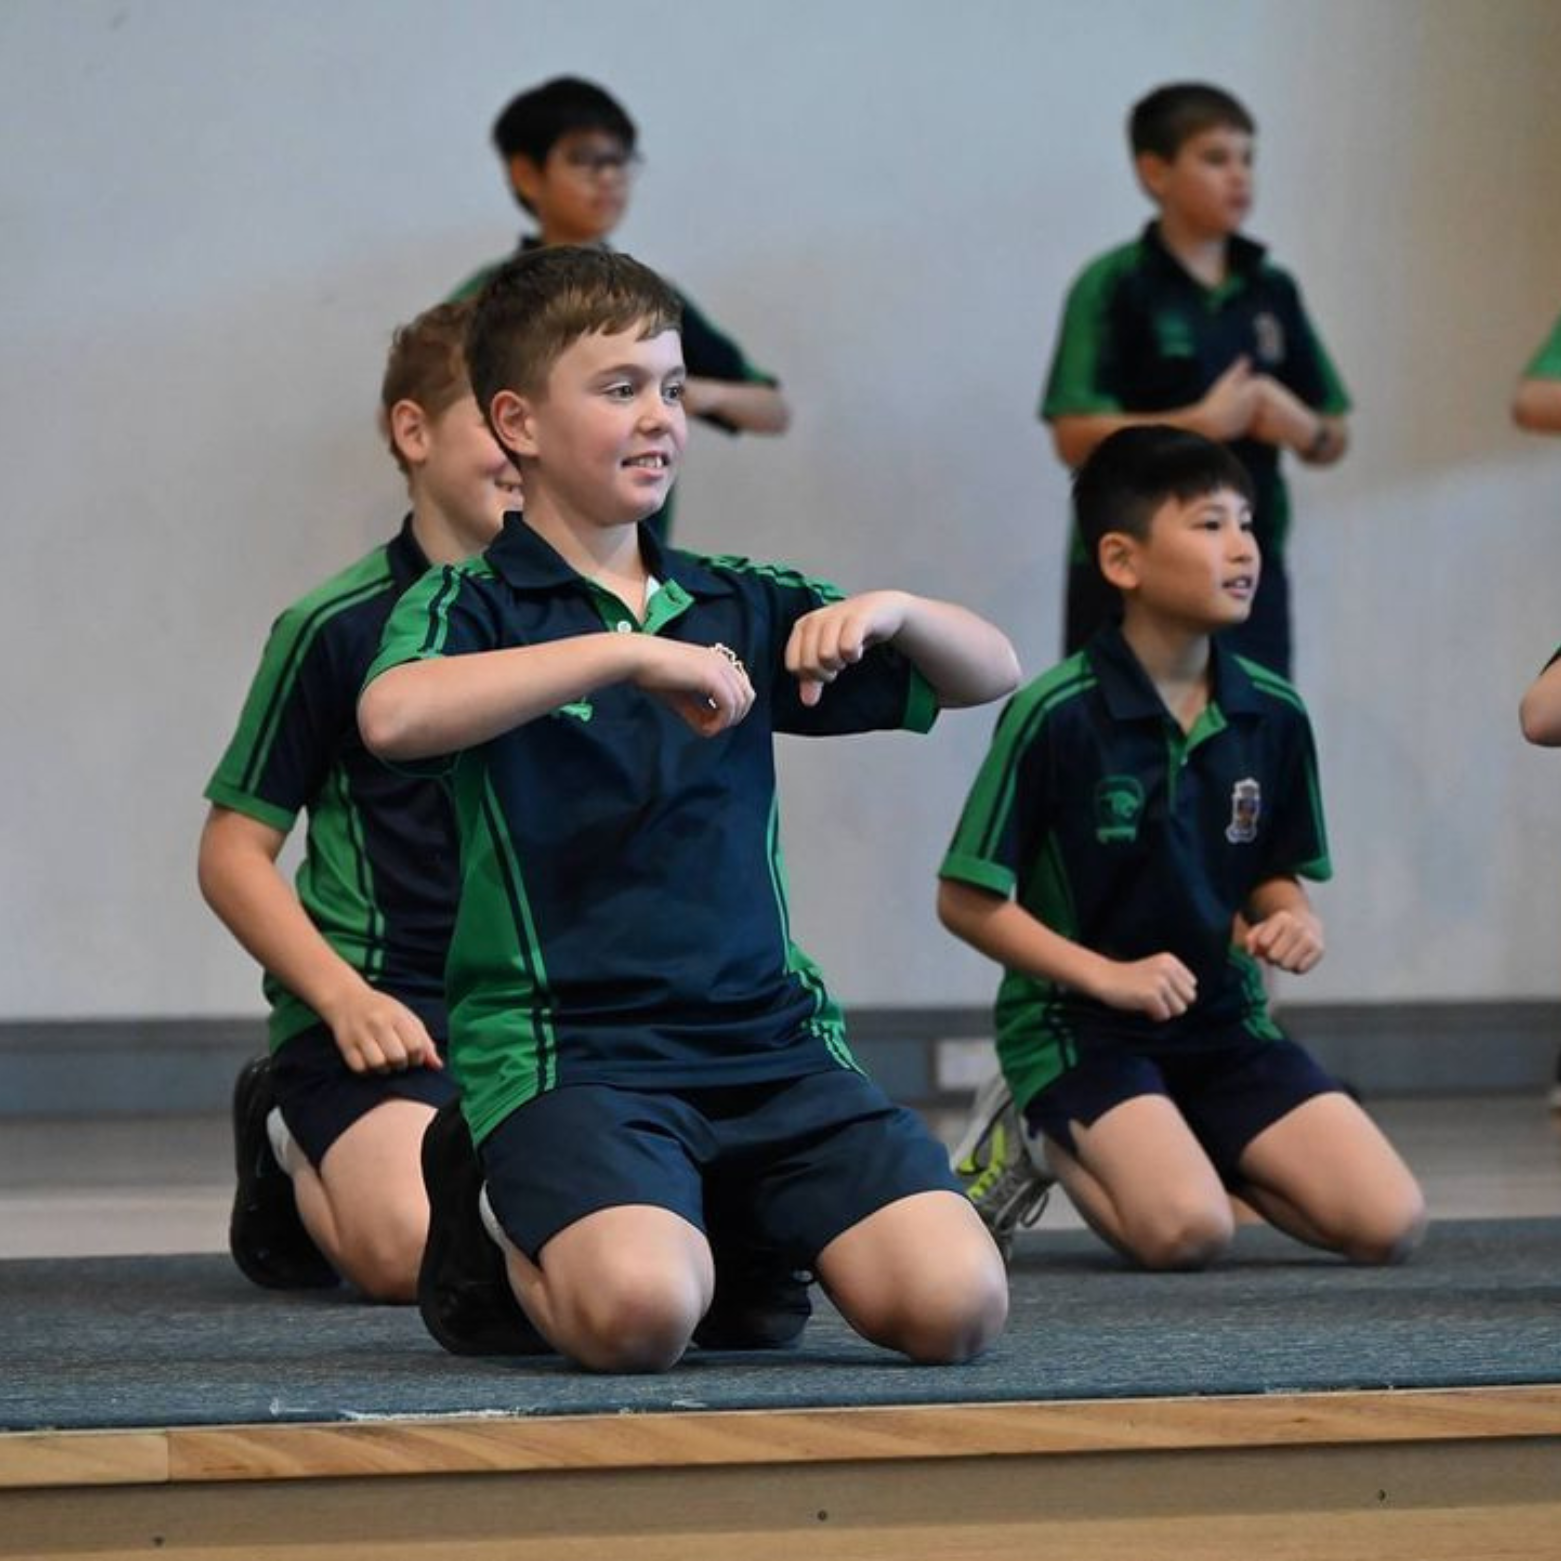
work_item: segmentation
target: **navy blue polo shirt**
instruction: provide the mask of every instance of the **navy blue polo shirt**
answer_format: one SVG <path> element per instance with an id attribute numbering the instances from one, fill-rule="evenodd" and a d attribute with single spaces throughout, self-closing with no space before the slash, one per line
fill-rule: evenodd
<path id="1" fill-rule="evenodd" d="M 1342 415 L 1350 406 L 1348 395 L 1304 308 L 1298 286 L 1288 274 L 1267 260 L 1265 247 L 1239 234 L 1229 240 L 1227 278 L 1212 289 L 1190 274 L 1164 244 L 1153 221 L 1136 240 L 1100 256 L 1081 273 L 1070 290 L 1039 413 L 1047 422 L 1063 416 L 1167 411 L 1197 402 L 1240 356 L 1248 356 L 1254 371 L 1276 378 L 1314 411 Z M 1289 525 L 1288 497 L 1280 470 L 1279 449 L 1262 441 L 1242 438 L 1229 445 L 1252 476 L 1255 493 L 1253 517 L 1258 544 L 1266 553 L 1282 550 Z"/>
<path id="2" fill-rule="evenodd" d="M 1211 700 L 1189 733 L 1172 717 L 1117 627 L 1104 629 L 1080 652 L 1019 691 L 1004 709 L 939 874 L 1008 897 L 1053 930 L 1111 959 L 1129 961 L 1168 951 L 1184 961 L 1199 982 L 1189 1013 L 1163 1024 L 1108 1007 L 1056 983 L 1008 970 L 995 1006 L 999 1054 L 1017 1099 L 1026 1102 L 1075 1062 L 1078 1047 L 1094 1037 L 1148 1050 L 1198 1045 L 1200 1033 L 1242 1022 L 1257 1036 L 1271 1036 L 1257 963 L 1230 942 L 1234 918 L 1258 884 L 1280 875 L 1323 879 L 1331 875 L 1310 724 L 1298 695 L 1281 677 L 1214 644 Z"/>
<path id="3" fill-rule="evenodd" d="M 304 909 L 333 949 L 370 982 L 413 1008 L 437 1038 L 444 1035 L 443 968 L 458 893 L 454 813 L 439 783 L 396 772 L 376 760 L 363 745 L 356 721 L 356 700 L 392 605 L 429 567 L 407 518 L 398 536 L 326 581 L 284 611 L 273 626 L 233 737 L 205 791 L 206 798 L 288 834 L 300 811 L 308 811 L 306 845 L 295 883 Z M 319 1020 L 305 1003 L 267 973 L 263 987 L 271 1004 L 270 1037 L 273 1048 Z"/>
<path id="4" fill-rule="evenodd" d="M 790 938 L 771 734 L 825 735 L 891 728 L 928 729 L 937 711 L 931 689 L 901 654 L 879 646 L 806 708 L 782 658 L 796 618 L 840 596 L 834 588 L 781 567 L 660 549 L 642 527 L 642 555 L 657 582 L 642 623 L 602 586 L 581 576 L 515 514 L 481 560 L 431 573 L 395 608 L 369 678 L 403 661 L 536 644 L 614 629 L 730 648 L 746 662 L 757 698 L 745 721 L 711 739 L 698 736 L 660 700 L 627 683 L 606 687 L 448 760 L 462 845 L 462 896 L 447 970 L 451 1060 L 474 1136 L 480 1141 L 512 1110 L 543 1091 L 581 1082 L 653 1089 L 762 1082 L 853 1065 L 840 1016 L 814 963 Z"/>

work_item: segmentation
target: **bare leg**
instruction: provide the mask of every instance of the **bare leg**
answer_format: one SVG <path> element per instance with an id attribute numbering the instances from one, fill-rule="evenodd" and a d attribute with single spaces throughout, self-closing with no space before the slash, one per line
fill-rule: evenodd
<path id="1" fill-rule="evenodd" d="M 1007 1317 L 1007 1281 L 1000 1255 L 969 1201 L 953 1192 L 931 1191 L 901 1198 L 876 1211 L 832 1240 L 815 1262 L 819 1280 L 852 1327 L 866 1339 L 929 1365 L 965 1361 L 984 1350 L 1002 1330 Z"/>
<path id="2" fill-rule="evenodd" d="M 509 1242 L 503 1243 L 511 1285 L 527 1315 L 555 1348 L 588 1369 L 607 1372 L 652 1372 L 668 1369 L 680 1359 L 714 1294 L 714 1271 L 709 1246 L 697 1228 L 672 1211 L 653 1205 L 624 1205 L 598 1211 L 571 1224 L 546 1243 L 534 1264 Z"/>
<path id="3" fill-rule="evenodd" d="M 387 1100 L 354 1123 L 329 1149 L 318 1172 L 304 1161 L 294 1173 L 294 1192 L 305 1227 L 335 1268 L 373 1300 L 407 1303 L 415 1298 L 417 1273 L 428 1230 L 428 1205 L 418 1160 L 422 1135 L 433 1115 L 433 1108 L 418 1101 Z"/>
<path id="4" fill-rule="evenodd" d="M 1124 1256 L 1151 1269 L 1194 1269 L 1206 1266 L 1224 1253 L 1233 1236 L 1233 1213 L 1219 1176 L 1177 1108 L 1163 1095 L 1142 1095 L 1120 1103 L 1087 1127 L 1072 1123 L 1077 1156 L 1047 1138 L 1047 1161 L 1087 1224 Z"/>
<path id="5" fill-rule="evenodd" d="M 1379 1129 L 1354 1100 L 1339 1092 L 1310 1098 L 1270 1126 L 1249 1144 L 1239 1163 L 1244 1195 L 1270 1222 L 1308 1244 L 1339 1252 L 1357 1263 L 1380 1264 L 1402 1262 L 1419 1245 L 1427 1220 L 1423 1196 L 1413 1175 Z"/>

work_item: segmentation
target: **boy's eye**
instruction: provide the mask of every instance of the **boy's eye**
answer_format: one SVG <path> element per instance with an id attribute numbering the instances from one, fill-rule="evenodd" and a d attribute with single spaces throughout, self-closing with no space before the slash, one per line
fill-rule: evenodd
<path id="1" fill-rule="evenodd" d="M 610 398 L 621 401 L 632 399 L 635 388 L 626 382 L 616 382 L 605 387 L 604 393 Z"/>
<path id="2" fill-rule="evenodd" d="M 678 381 L 667 385 L 663 391 L 663 398 L 669 403 L 680 403 L 684 398 L 686 387 L 684 382 Z"/>

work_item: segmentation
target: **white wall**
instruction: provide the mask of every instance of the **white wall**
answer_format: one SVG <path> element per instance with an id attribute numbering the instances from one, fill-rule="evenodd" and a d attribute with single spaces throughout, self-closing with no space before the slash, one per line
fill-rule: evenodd
<path id="1" fill-rule="evenodd" d="M 680 515 L 685 542 L 788 558 L 851 585 L 898 582 L 963 598 L 1009 628 L 1031 673 L 1055 659 L 1065 482 L 1032 415 L 1063 289 L 1080 264 L 1143 221 L 1120 134 L 1126 104 L 1160 80 L 1200 74 L 1232 85 L 1259 115 L 1262 200 L 1252 226 L 1298 274 L 1358 403 L 1355 450 L 1345 467 L 1296 480 L 1300 678 L 1319 727 L 1339 878 L 1323 895 L 1333 949 L 1305 996 L 1350 999 L 1546 995 L 1561 989 L 1561 760 L 1522 747 L 1513 711 L 1523 684 L 1561 636 L 1561 447 L 1511 433 L 1504 412 L 1512 377 L 1560 307 L 1561 11 L 1549 0 L 1305 3 L 850 0 L 677 0 L 676 4 L 375 0 L 8 0 L 0 9 L 0 429 L 7 565 L 0 577 L 0 1017 L 248 1013 L 258 1007 L 254 972 L 199 902 L 192 879 L 203 783 L 227 738 L 268 622 L 278 606 L 382 537 L 399 515 L 399 484 L 372 434 L 372 403 L 389 330 L 509 244 L 516 227 L 485 132 L 511 91 L 566 69 L 610 83 L 638 117 L 649 162 L 621 244 L 664 268 L 787 381 L 798 423 L 781 443 L 696 435 Z M 878 738 L 786 750 L 787 835 L 799 930 L 849 1001 L 983 1002 L 992 974 L 935 928 L 933 870 L 991 724 L 983 711 L 947 717 L 930 741 Z"/>

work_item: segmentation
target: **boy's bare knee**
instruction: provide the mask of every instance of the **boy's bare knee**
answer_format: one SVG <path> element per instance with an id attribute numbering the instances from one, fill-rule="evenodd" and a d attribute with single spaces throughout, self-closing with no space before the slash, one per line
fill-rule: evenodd
<path id="1" fill-rule="evenodd" d="M 1009 1294 L 1006 1274 L 995 1249 L 964 1262 L 940 1265 L 934 1272 L 884 1291 L 850 1317 L 854 1327 L 874 1342 L 902 1353 L 918 1364 L 957 1364 L 973 1358 L 989 1347 L 1001 1333 L 1007 1320 Z"/>
<path id="2" fill-rule="evenodd" d="M 1351 1262 L 1372 1266 L 1392 1266 L 1406 1262 L 1423 1241 L 1427 1223 L 1427 1213 L 1423 1200 L 1417 1196 L 1403 1208 L 1385 1211 L 1348 1235 L 1340 1244 L 1340 1249 Z"/>
<path id="3" fill-rule="evenodd" d="M 1129 1230 L 1126 1239 L 1133 1256 L 1146 1268 L 1159 1271 L 1189 1271 L 1208 1267 L 1226 1253 L 1233 1239 L 1234 1221 L 1227 1206 L 1219 1208 L 1192 1206 L 1161 1211 L 1153 1218 Z"/>
<path id="4" fill-rule="evenodd" d="M 349 1280 L 371 1300 L 389 1303 L 408 1303 L 416 1299 L 417 1278 L 426 1239 L 426 1219 L 409 1215 L 404 1218 L 385 1217 L 341 1233 L 341 1263 Z"/>
<path id="5" fill-rule="evenodd" d="M 668 1370 L 683 1356 L 701 1313 L 697 1287 L 678 1276 L 641 1276 L 638 1282 L 604 1283 L 589 1296 L 580 1298 L 562 1323 L 565 1336 L 556 1342 L 583 1365 L 596 1371 L 646 1373 Z"/>

